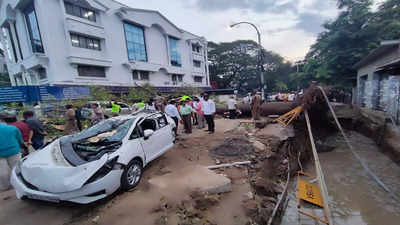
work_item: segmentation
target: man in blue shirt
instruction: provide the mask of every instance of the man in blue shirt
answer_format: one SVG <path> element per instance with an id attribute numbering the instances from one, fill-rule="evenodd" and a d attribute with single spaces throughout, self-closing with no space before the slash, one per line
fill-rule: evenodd
<path id="1" fill-rule="evenodd" d="M 9 189 L 10 185 L 9 181 L 10 177 L 10 173 L 12 169 L 18 161 L 20 157 L 21 148 L 24 144 L 20 131 L 14 126 L 7 125 L 3 120 L 5 115 L 1 116 L 0 114 L 0 191 L 4 191 Z"/>

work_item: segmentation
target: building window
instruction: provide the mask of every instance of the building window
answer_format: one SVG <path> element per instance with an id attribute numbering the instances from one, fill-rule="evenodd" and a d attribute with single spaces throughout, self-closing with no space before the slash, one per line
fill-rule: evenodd
<path id="1" fill-rule="evenodd" d="M 194 82 L 197 83 L 202 83 L 203 81 L 203 77 L 199 76 L 194 76 Z"/>
<path id="2" fill-rule="evenodd" d="M 100 43 L 100 39 L 95 38 L 87 37 L 81 35 L 75 34 L 71 34 L 71 38 L 72 46 L 77 47 L 91 49 L 100 51 L 101 49 Z"/>
<path id="3" fill-rule="evenodd" d="M 7 36 L 9 39 L 11 43 L 11 47 L 10 45 L 10 44 L 7 39 L 7 44 L 6 48 L 8 53 L 9 58 L 12 62 L 13 59 L 15 63 L 16 62 L 18 61 L 17 54 L 14 41 L 11 34 L 11 29 L 9 27 L 5 27 L 3 31 Z M 10 49 L 11 48 L 11 51 Z"/>
<path id="4" fill-rule="evenodd" d="M 67 14 L 75 16 L 86 19 L 93 22 L 96 22 L 96 15 L 95 11 L 79 6 L 73 4 L 69 2 L 64 2 L 66 11 Z"/>
<path id="5" fill-rule="evenodd" d="M 31 42 L 32 50 L 35 53 L 44 53 L 44 50 L 42 42 L 36 14 L 34 7 L 33 0 L 24 10 L 23 12 L 25 17 Z"/>
<path id="6" fill-rule="evenodd" d="M 78 65 L 78 76 L 87 77 L 94 77 L 105 78 L 106 76 L 105 72 L 105 68 L 103 67 L 96 66 Z"/>
<path id="7" fill-rule="evenodd" d="M 183 75 L 177 74 L 172 74 L 171 76 L 173 84 L 176 85 L 179 83 L 182 83 L 183 81 Z"/>
<path id="8" fill-rule="evenodd" d="M 46 69 L 42 67 L 37 70 L 37 71 L 39 79 L 39 80 L 43 80 L 47 79 L 47 76 Z"/>
<path id="9" fill-rule="evenodd" d="M 146 46 L 145 47 L 144 31 L 142 27 L 136 26 L 128 23 L 124 23 L 125 36 L 128 54 L 128 58 L 129 60 L 142 61 L 147 61 Z"/>
<path id="10" fill-rule="evenodd" d="M 133 70 L 132 72 L 132 76 L 133 80 L 147 80 L 148 82 L 149 78 L 149 71 L 143 71 L 137 70 Z"/>
<path id="11" fill-rule="evenodd" d="M 20 55 L 22 61 L 24 59 L 21 48 L 21 46 L 18 33 L 17 29 L 16 24 L 15 22 L 11 23 L 13 24 L 14 28 L 17 41 Z"/>
<path id="12" fill-rule="evenodd" d="M 201 66 L 201 61 L 195 60 L 193 60 L 193 63 L 194 67 L 200 68 Z"/>
<path id="13" fill-rule="evenodd" d="M 194 52 L 201 53 L 201 46 L 197 44 L 192 44 L 192 51 Z"/>
<path id="14" fill-rule="evenodd" d="M 179 40 L 175 38 L 171 37 L 169 37 L 169 44 L 171 65 L 181 67 L 182 65 L 181 60 L 181 56 L 179 52 L 178 47 Z"/>

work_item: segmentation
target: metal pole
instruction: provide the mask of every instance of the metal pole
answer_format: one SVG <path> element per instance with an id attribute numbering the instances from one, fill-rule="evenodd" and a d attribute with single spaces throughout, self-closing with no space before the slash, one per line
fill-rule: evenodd
<path id="1" fill-rule="evenodd" d="M 247 24 L 252 26 L 256 30 L 258 38 L 259 52 L 259 69 L 261 85 L 262 99 L 263 100 L 265 100 L 265 84 L 262 66 L 263 68 L 263 61 L 262 63 L 263 58 L 262 57 L 262 53 L 263 49 L 261 41 L 261 34 L 257 26 L 252 23 L 248 22 L 240 22 L 230 25 L 231 29 L 232 28 L 235 26 L 242 24 Z"/>

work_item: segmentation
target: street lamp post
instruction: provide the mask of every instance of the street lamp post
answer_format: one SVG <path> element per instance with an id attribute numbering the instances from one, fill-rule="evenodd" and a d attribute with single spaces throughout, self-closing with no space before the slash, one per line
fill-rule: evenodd
<path id="1" fill-rule="evenodd" d="M 259 64 L 260 62 L 259 69 L 261 85 L 262 98 L 264 101 L 265 97 L 265 83 L 263 73 L 263 64 L 262 59 L 263 61 L 262 54 L 263 48 L 261 42 L 261 34 L 257 26 L 252 23 L 248 22 L 241 22 L 230 25 L 229 27 L 232 28 L 238 25 L 243 24 L 247 24 L 252 26 L 256 31 L 258 36 L 259 54 Z"/>

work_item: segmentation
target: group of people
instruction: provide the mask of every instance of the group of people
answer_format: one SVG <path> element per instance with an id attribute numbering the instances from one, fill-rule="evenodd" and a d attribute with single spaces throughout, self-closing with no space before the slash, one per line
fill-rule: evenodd
<path id="1" fill-rule="evenodd" d="M 164 110 L 166 114 L 172 118 L 175 122 L 176 126 L 175 134 L 178 135 L 177 130 L 178 132 L 179 123 L 183 124 L 185 133 L 189 134 L 192 133 L 193 125 L 197 125 L 199 130 L 205 128 L 205 124 L 204 122 L 205 120 L 209 129 L 205 130 L 211 134 L 215 132 L 215 127 L 214 118 L 216 111 L 216 107 L 214 101 L 209 98 L 208 94 L 202 94 L 198 97 L 192 98 L 188 96 L 183 96 L 179 101 L 175 100 L 170 100 L 166 106 Z"/>
<path id="2" fill-rule="evenodd" d="M 17 115 L 13 114 L 0 114 L 0 185 L 0 191 L 4 191 L 10 188 L 9 179 L 10 170 L 16 165 L 21 155 L 21 151 L 23 157 L 29 154 L 29 146 L 36 150 L 42 148 L 44 144 L 44 139 L 47 134 L 41 121 L 36 117 L 34 111 L 25 111 L 23 114 L 23 120 L 19 121 L 17 119 Z"/>

